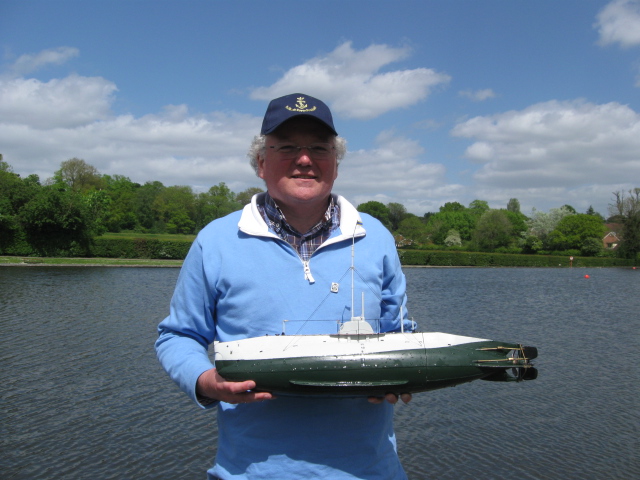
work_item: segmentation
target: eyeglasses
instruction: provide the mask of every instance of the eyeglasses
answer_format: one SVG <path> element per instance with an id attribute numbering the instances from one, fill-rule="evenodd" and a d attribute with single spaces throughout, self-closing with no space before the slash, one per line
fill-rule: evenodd
<path id="1" fill-rule="evenodd" d="M 311 158 L 318 160 L 323 160 L 331 157 L 335 149 L 333 145 L 329 143 L 314 143 L 307 146 L 300 146 L 288 143 L 279 143 L 268 147 L 274 150 L 277 155 L 284 159 L 292 159 L 297 157 L 303 148 L 307 149 Z"/>

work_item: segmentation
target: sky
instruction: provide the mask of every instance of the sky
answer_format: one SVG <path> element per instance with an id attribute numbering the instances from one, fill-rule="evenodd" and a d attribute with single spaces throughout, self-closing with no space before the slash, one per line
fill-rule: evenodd
<path id="1" fill-rule="evenodd" d="M 189 185 L 199 192 L 223 182 L 235 193 L 264 185 L 251 168 L 246 154 L 270 100 L 293 92 L 319 97 L 331 107 L 337 132 L 347 140 L 348 153 L 342 161 L 334 190 L 356 205 L 373 200 L 400 203 L 417 216 L 436 211 L 447 202 L 487 201 L 491 208 L 505 208 L 511 198 L 517 198 L 524 214 L 570 205 L 583 214 L 590 206 L 606 217 L 615 192 L 640 187 L 640 0 L 382 0 L 238 0 L 234 1 L 198 0 L 1 0 L 0 13 L 0 153 L 18 175 L 37 174 L 44 183 L 68 158 L 81 158 L 104 174 L 125 176 L 136 182 L 160 181 L 165 185 Z"/>

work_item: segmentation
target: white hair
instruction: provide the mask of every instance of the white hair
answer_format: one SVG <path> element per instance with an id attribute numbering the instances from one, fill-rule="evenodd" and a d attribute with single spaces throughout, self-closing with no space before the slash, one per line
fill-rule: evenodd
<path id="1" fill-rule="evenodd" d="M 250 163 L 257 176 L 259 171 L 258 166 L 258 157 L 265 154 L 266 150 L 266 135 L 256 135 L 253 140 L 247 155 L 250 159 Z M 346 153 L 346 145 L 347 143 L 345 139 L 339 136 L 334 136 L 334 145 L 336 152 L 337 165 L 339 165 Z"/>

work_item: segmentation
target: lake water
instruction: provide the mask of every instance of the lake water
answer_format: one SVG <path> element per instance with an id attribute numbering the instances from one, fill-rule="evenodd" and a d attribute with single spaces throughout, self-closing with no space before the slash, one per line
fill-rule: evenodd
<path id="1" fill-rule="evenodd" d="M 399 453 L 410 479 L 640 479 L 639 402 L 640 269 L 483 269 L 407 268 L 409 311 L 422 329 L 537 345 L 539 377 L 536 381 L 506 384 L 478 381 L 457 387 L 415 395 L 411 404 L 395 406 Z M 0 479 L 203 479 L 214 458 L 217 438 L 214 412 L 200 410 L 175 387 L 158 364 L 153 349 L 158 321 L 167 314 L 168 304 L 179 270 L 152 268 L 33 267 L 0 267 L 0 378 L 1 384 Z"/>

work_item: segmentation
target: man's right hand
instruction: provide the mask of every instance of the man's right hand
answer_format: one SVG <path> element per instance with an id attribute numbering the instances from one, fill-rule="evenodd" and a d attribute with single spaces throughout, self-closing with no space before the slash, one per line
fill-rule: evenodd
<path id="1" fill-rule="evenodd" d="M 275 398 L 270 392 L 256 392 L 250 391 L 256 387 L 255 381 L 232 382 L 228 381 L 219 375 L 216 369 L 213 368 L 202 373 L 198 378 L 196 386 L 196 390 L 197 394 L 204 397 L 226 402 L 232 404 L 258 402 Z"/>

